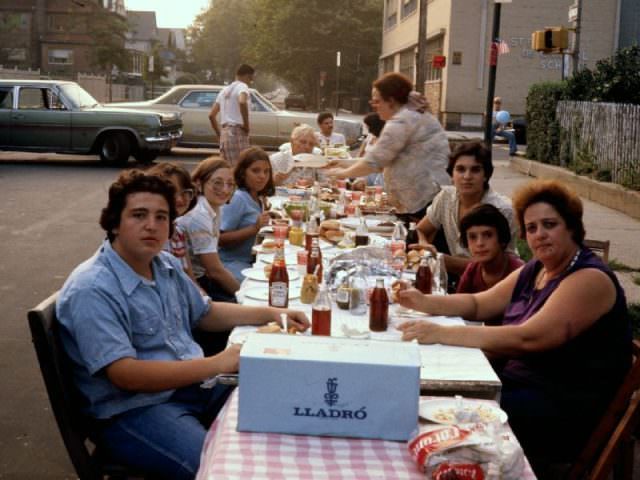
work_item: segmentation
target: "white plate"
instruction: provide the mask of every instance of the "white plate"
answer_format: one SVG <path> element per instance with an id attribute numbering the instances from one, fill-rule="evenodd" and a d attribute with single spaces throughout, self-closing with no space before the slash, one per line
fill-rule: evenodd
<path id="1" fill-rule="evenodd" d="M 241 345 L 245 343 L 249 335 L 255 332 L 255 328 L 253 331 L 249 331 L 243 330 L 237 331 L 234 329 L 229 336 L 228 341 L 229 344 L 237 344 Z"/>
<path id="2" fill-rule="evenodd" d="M 251 280 L 259 281 L 264 282 L 268 282 L 268 279 L 265 275 L 264 269 L 260 268 L 248 268 L 241 271 L 245 277 Z M 297 267 L 288 267 L 289 280 L 292 281 L 298 280 L 300 276 Z"/>
<path id="3" fill-rule="evenodd" d="M 297 266 L 297 254 L 285 254 L 285 263 L 289 266 Z M 264 263 L 273 263 L 275 254 L 260 254 L 260 261 Z"/>
<path id="4" fill-rule="evenodd" d="M 295 166 L 314 168 L 321 168 L 327 166 L 328 162 L 327 158 L 321 155 L 303 153 L 293 156 L 295 162 Z"/>
<path id="5" fill-rule="evenodd" d="M 393 232 L 395 225 L 387 225 L 379 226 L 383 221 L 375 219 L 365 219 L 367 227 L 370 232 L 379 232 L 383 233 L 388 232 Z M 348 228 L 352 229 L 356 229 L 360 222 L 360 219 L 355 217 L 347 217 L 339 220 L 342 225 Z"/>
<path id="6" fill-rule="evenodd" d="M 242 293 L 245 297 L 257 300 L 268 301 L 268 294 L 269 296 L 268 288 L 264 287 L 252 287 L 245 289 Z M 295 292 L 290 289 L 289 292 L 289 300 L 291 300 L 299 298 L 299 292 Z"/>
<path id="7" fill-rule="evenodd" d="M 425 419 L 436 423 L 449 425 L 458 423 L 455 418 L 456 400 L 452 399 L 438 399 L 434 400 L 429 400 L 421 401 L 419 407 L 419 416 Z M 480 422 L 487 423 L 498 420 L 502 423 L 506 422 L 508 418 L 506 412 L 498 407 L 492 405 L 485 402 L 480 402 L 467 399 L 463 399 L 463 410 L 469 412 L 474 412 L 478 414 Z"/>

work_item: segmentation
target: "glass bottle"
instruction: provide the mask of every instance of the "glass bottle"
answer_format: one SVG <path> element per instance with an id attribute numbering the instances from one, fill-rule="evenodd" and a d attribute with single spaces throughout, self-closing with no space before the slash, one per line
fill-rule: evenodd
<path id="1" fill-rule="evenodd" d="M 378 278 L 376 281 L 376 286 L 373 291 L 370 299 L 369 320 L 369 327 L 371 331 L 378 332 L 386 331 L 388 324 L 388 320 L 389 300 L 386 289 L 384 285 L 384 279 Z"/>
<path id="2" fill-rule="evenodd" d="M 339 218 L 344 218 L 346 215 L 346 197 L 345 192 L 343 189 L 340 193 L 340 195 L 336 205 L 336 218 L 341 219 Z"/>
<path id="3" fill-rule="evenodd" d="M 348 310 L 350 307 L 350 291 L 349 282 L 346 277 L 336 291 L 336 303 L 339 308 L 343 310 Z"/>
<path id="4" fill-rule="evenodd" d="M 424 294 L 432 294 L 433 277 L 433 273 L 430 266 L 429 261 L 430 253 L 426 253 L 422 258 L 419 265 L 418 269 L 416 273 L 415 286 L 418 290 Z"/>
<path id="5" fill-rule="evenodd" d="M 368 245 L 369 241 L 369 237 L 368 226 L 367 228 L 365 217 L 361 214 L 358 208 L 356 214 L 359 216 L 360 222 L 356 229 L 355 236 L 355 245 L 356 247 L 360 246 L 364 246 Z"/>
<path id="6" fill-rule="evenodd" d="M 407 230 L 404 225 L 402 221 L 396 221 L 394 229 L 391 238 L 390 248 L 392 256 L 397 250 L 405 251 L 406 247 Z"/>
<path id="7" fill-rule="evenodd" d="M 316 276 L 312 274 L 306 274 L 304 277 L 300 293 L 300 302 L 304 304 L 311 304 L 315 301 L 318 291 L 318 281 Z"/>
<path id="8" fill-rule="evenodd" d="M 446 267 L 444 254 L 438 252 L 435 263 L 437 271 L 434 276 L 437 282 L 437 289 L 438 293 L 443 295 L 447 294 L 448 286 L 448 276 Z"/>
<path id="9" fill-rule="evenodd" d="M 318 335 L 331 336 L 331 303 L 326 285 L 322 285 L 317 295 L 312 307 L 312 319 L 311 323 L 312 331 L 312 335 Z"/>
<path id="10" fill-rule="evenodd" d="M 269 306 L 283 308 L 288 308 L 289 292 L 289 279 L 284 256 L 284 248 L 277 248 L 269 279 Z"/>
<path id="11" fill-rule="evenodd" d="M 290 245 L 303 246 L 305 238 L 305 234 L 302 225 L 302 221 L 299 219 L 301 216 L 295 219 L 293 215 L 291 217 L 292 219 L 288 237 Z"/>
<path id="12" fill-rule="evenodd" d="M 319 238 L 319 225 L 315 216 L 312 216 L 307 223 L 307 227 L 305 235 L 305 248 L 307 251 L 311 251 L 313 238 Z"/>
<path id="13" fill-rule="evenodd" d="M 367 314 L 367 302 L 368 286 L 366 277 L 362 266 L 358 265 L 355 272 L 350 278 L 349 301 L 349 310 L 351 315 L 361 316 Z"/>
<path id="14" fill-rule="evenodd" d="M 406 236 L 405 242 L 406 244 L 406 248 L 405 246 L 407 253 L 409 250 L 409 246 L 413 244 L 417 244 L 419 242 L 419 238 L 417 230 L 417 224 L 414 222 L 410 222 L 409 230 Z"/>
<path id="15" fill-rule="evenodd" d="M 322 262 L 322 254 L 319 245 L 319 241 L 318 237 L 314 237 L 312 241 L 312 248 L 308 251 L 307 264 L 307 274 L 316 274 L 319 283 L 323 282 L 322 281 L 322 275 L 323 271 Z"/>

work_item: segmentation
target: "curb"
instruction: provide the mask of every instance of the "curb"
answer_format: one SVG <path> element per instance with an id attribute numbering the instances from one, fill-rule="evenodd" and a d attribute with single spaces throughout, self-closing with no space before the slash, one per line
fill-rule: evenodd
<path id="1" fill-rule="evenodd" d="M 569 185 L 581 196 L 602 205 L 619 211 L 635 219 L 640 220 L 640 193 L 612 183 L 602 182 L 583 176 L 578 175 L 561 167 L 545 164 L 516 156 L 510 158 L 510 166 L 526 175 L 541 178 L 548 178 L 560 180 Z"/>

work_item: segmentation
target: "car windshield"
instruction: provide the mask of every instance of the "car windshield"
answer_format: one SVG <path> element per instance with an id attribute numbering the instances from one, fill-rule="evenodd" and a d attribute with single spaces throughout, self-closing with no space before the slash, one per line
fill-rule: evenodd
<path id="1" fill-rule="evenodd" d="M 256 91 L 257 90 L 252 90 L 252 92 L 255 97 L 255 99 L 264 104 L 267 110 L 278 111 L 279 109 L 272 103 L 261 94 Z"/>
<path id="2" fill-rule="evenodd" d="M 63 84 L 60 88 L 66 98 L 73 103 L 74 108 L 91 108 L 99 105 L 99 102 L 80 86 L 75 84 Z"/>

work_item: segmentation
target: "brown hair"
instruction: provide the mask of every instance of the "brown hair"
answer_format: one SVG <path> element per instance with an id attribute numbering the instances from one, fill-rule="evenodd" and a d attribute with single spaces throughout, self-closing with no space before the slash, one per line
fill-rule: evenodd
<path id="1" fill-rule="evenodd" d="M 113 242 L 116 236 L 112 231 L 120 226 L 122 212 L 125 208 L 127 203 L 127 197 L 131 194 L 143 192 L 153 193 L 163 196 L 167 202 L 169 209 L 169 238 L 173 235 L 174 223 L 177 214 L 175 204 L 175 189 L 172 183 L 164 178 L 157 175 L 150 174 L 138 169 L 132 169 L 121 173 L 116 181 L 110 186 L 108 194 L 108 202 L 106 207 L 102 209 L 99 222 L 101 226 L 105 231 L 109 240 Z"/>
<path id="2" fill-rule="evenodd" d="M 490 204 L 479 204 L 470 210 L 460 221 L 460 243 L 464 248 L 468 248 L 468 243 L 467 232 L 471 227 L 478 226 L 495 227 L 498 236 L 498 240 L 503 250 L 506 249 L 511 240 L 511 236 L 510 227 L 508 221 L 498 208 Z"/>
<path id="3" fill-rule="evenodd" d="M 204 185 L 218 169 L 225 168 L 232 169 L 229 163 L 215 156 L 211 156 L 203 160 L 199 163 L 191 174 L 191 178 L 196 187 L 198 194 L 202 194 L 202 185 Z"/>
<path id="4" fill-rule="evenodd" d="M 160 163 L 157 163 L 147 170 L 147 173 L 157 175 L 170 180 L 174 176 L 178 178 L 178 181 L 182 190 L 195 190 L 195 187 L 191 179 L 189 172 L 183 167 L 171 162 L 164 162 Z M 187 208 L 185 213 L 192 209 L 197 202 L 197 196 L 193 195 L 190 203 Z"/>
<path id="5" fill-rule="evenodd" d="M 393 99 L 400 104 L 407 104 L 409 97 L 409 93 L 412 91 L 413 87 L 411 80 L 403 74 L 395 72 L 390 72 L 383 75 L 373 82 L 373 88 L 377 89 L 383 99 L 386 101 Z"/>
<path id="6" fill-rule="evenodd" d="M 582 202 L 578 195 L 564 184 L 556 180 L 546 180 L 538 179 L 530 182 L 517 189 L 512 200 L 513 206 L 520 229 L 520 237 L 524 239 L 527 235 L 524 223 L 524 215 L 527 208 L 536 203 L 546 203 L 552 206 L 559 214 L 572 234 L 572 239 L 578 244 L 582 244 L 585 236 L 585 231 L 583 221 L 583 207 Z"/>
<path id="7" fill-rule="evenodd" d="M 446 171 L 451 177 L 457 161 L 461 156 L 471 156 L 475 158 L 477 162 L 482 165 L 485 175 L 484 189 L 487 190 L 489 187 L 489 182 L 494 170 L 489 149 L 481 141 L 473 141 L 469 142 L 463 142 L 456 147 L 453 152 L 449 154 L 449 162 Z"/>
<path id="8" fill-rule="evenodd" d="M 333 119 L 334 117 L 334 115 L 330 112 L 326 111 L 318 114 L 317 119 L 317 124 L 319 125 L 323 123 L 327 118 L 329 118 Z"/>
<path id="9" fill-rule="evenodd" d="M 249 147 L 241 152 L 239 156 L 239 161 L 234 170 L 234 179 L 238 188 L 246 189 L 246 170 L 254 163 L 258 161 L 264 161 L 268 163 L 270 167 L 269 179 L 264 189 L 257 194 L 259 195 L 270 196 L 275 193 L 275 188 L 271 166 L 268 154 L 261 147 Z"/>

